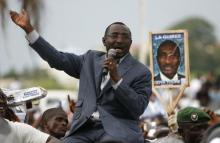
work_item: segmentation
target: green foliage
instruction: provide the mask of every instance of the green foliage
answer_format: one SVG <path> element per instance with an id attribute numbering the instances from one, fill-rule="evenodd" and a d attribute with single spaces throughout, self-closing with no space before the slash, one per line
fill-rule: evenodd
<path id="1" fill-rule="evenodd" d="M 23 87 L 24 88 L 32 86 L 40 86 L 46 89 L 63 89 L 66 87 L 61 86 L 56 80 L 54 77 L 50 76 L 46 70 L 37 69 L 31 70 L 23 70 L 26 72 L 18 73 L 13 69 L 5 75 L 4 74 L 3 78 L 7 79 L 7 78 L 19 80 L 22 83 Z"/>
<path id="2" fill-rule="evenodd" d="M 189 34 L 189 51 L 190 65 L 190 69 L 192 73 L 204 73 L 210 71 L 219 72 L 220 62 L 219 64 L 220 58 L 218 55 L 220 49 L 217 46 L 217 42 L 215 34 L 215 30 L 213 26 L 207 21 L 201 18 L 196 17 L 192 17 L 178 23 L 170 27 L 169 29 L 175 30 L 176 29 L 184 29 L 188 30 Z"/>
<path id="3" fill-rule="evenodd" d="M 21 0 L 17 2 L 21 3 L 21 9 L 25 9 L 30 15 L 33 20 L 34 26 L 39 32 L 40 24 L 40 12 L 43 10 L 44 6 L 44 1 L 42 0 Z M 5 30 L 6 22 L 6 16 L 8 16 L 8 6 L 10 2 L 8 1 L 10 0 L 0 0 L 0 26 L 1 26 L 3 30 Z"/>
<path id="4" fill-rule="evenodd" d="M 49 77 L 47 78 L 42 78 L 36 79 L 32 80 L 34 79 L 29 80 L 25 80 L 21 83 L 25 84 L 23 85 L 27 87 L 34 86 L 40 86 L 46 89 L 64 89 L 64 87 L 59 84 L 54 78 Z"/>
<path id="5" fill-rule="evenodd" d="M 3 78 L 12 78 L 17 79 L 19 75 L 14 69 L 11 69 L 10 71 L 3 76 Z"/>
<path id="6" fill-rule="evenodd" d="M 6 11 L 8 11 L 8 7 L 6 1 L 7 0 L 0 0 L 0 24 L 3 30 L 5 30 L 5 23 L 6 25 L 5 21 L 6 13 L 7 15 Z"/>

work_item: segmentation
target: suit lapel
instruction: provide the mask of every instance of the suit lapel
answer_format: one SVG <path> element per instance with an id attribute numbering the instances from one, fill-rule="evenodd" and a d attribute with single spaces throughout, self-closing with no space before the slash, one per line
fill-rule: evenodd
<path id="1" fill-rule="evenodd" d="M 123 77 L 124 74 L 133 66 L 133 62 L 134 60 L 130 54 L 130 52 L 122 61 L 119 65 L 118 70 L 120 76 Z"/>
<path id="2" fill-rule="evenodd" d="M 103 94 L 104 93 L 112 87 L 110 79 L 109 80 L 102 90 L 101 89 L 100 98 Z"/>
<path id="3" fill-rule="evenodd" d="M 100 88 L 102 77 L 102 70 L 103 68 L 102 67 L 105 56 L 105 54 L 101 55 L 103 56 L 98 57 L 96 61 L 95 62 L 95 78 L 96 90 L 98 96 L 100 93 Z"/>

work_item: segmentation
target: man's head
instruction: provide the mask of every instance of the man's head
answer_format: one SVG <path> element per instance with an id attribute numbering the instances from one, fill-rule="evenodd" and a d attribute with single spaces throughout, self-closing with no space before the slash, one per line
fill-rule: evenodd
<path id="1" fill-rule="evenodd" d="M 20 120 L 16 114 L 15 114 L 13 110 L 8 107 L 7 102 L 7 97 L 0 88 L 0 117 L 7 119 L 11 121 L 15 121 L 20 122 Z"/>
<path id="2" fill-rule="evenodd" d="M 127 54 L 128 53 L 132 42 L 131 33 L 130 29 L 123 23 L 121 22 L 117 22 L 110 24 L 106 29 L 105 34 L 102 40 L 103 40 L 103 43 L 106 48 L 107 52 L 110 49 L 116 49 L 117 53 L 116 54 L 116 58 L 120 58 Z"/>
<path id="3" fill-rule="evenodd" d="M 178 112 L 177 117 L 177 122 L 179 127 L 178 131 L 183 138 L 184 141 L 188 143 L 199 143 L 201 140 L 205 131 L 208 127 L 209 125 L 208 123 L 210 120 L 211 119 L 209 115 L 205 112 L 204 111 L 197 108 L 191 107 L 186 107 Z"/>
<path id="4" fill-rule="evenodd" d="M 180 62 L 180 52 L 179 48 L 175 42 L 170 40 L 165 40 L 160 44 L 158 49 L 157 52 L 157 61 L 160 69 L 162 73 L 166 76 L 171 79 L 174 77 L 177 72 Z"/>
<path id="5" fill-rule="evenodd" d="M 6 113 L 7 105 L 7 97 L 6 96 L 0 88 L 0 117 L 4 117 Z"/>
<path id="6" fill-rule="evenodd" d="M 67 116 L 65 112 L 62 108 L 50 108 L 43 113 L 41 121 L 41 127 L 42 131 L 47 133 L 57 138 L 59 138 L 64 137 L 67 130 L 68 121 Z"/>

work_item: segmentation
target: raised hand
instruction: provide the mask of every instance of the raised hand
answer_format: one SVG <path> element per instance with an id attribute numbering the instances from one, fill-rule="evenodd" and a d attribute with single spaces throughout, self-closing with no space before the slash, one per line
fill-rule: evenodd
<path id="1" fill-rule="evenodd" d="M 10 11 L 10 15 L 13 22 L 17 25 L 21 27 L 26 33 L 31 33 L 29 32 L 33 31 L 34 28 L 32 26 L 30 22 L 30 18 L 28 14 L 25 10 L 21 10 L 23 11 L 20 13 L 18 13 L 14 11 Z"/>

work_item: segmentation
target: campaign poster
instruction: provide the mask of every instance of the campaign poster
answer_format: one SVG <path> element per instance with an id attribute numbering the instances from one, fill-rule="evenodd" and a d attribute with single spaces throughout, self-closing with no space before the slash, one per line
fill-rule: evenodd
<path id="1" fill-rule="evenodd" d="M 154 32 L 150 32 L 149 36 L 150 52 L 150 64 L 152 72 L 152 78 L 153 86 L 156 88 L 176 88 L 181 86 L 184 85 L 188 86 L 189 84 L 189 62 L 188 41 L 188 34 L 186 30 L 168 30 L 170 31 Z"/>

